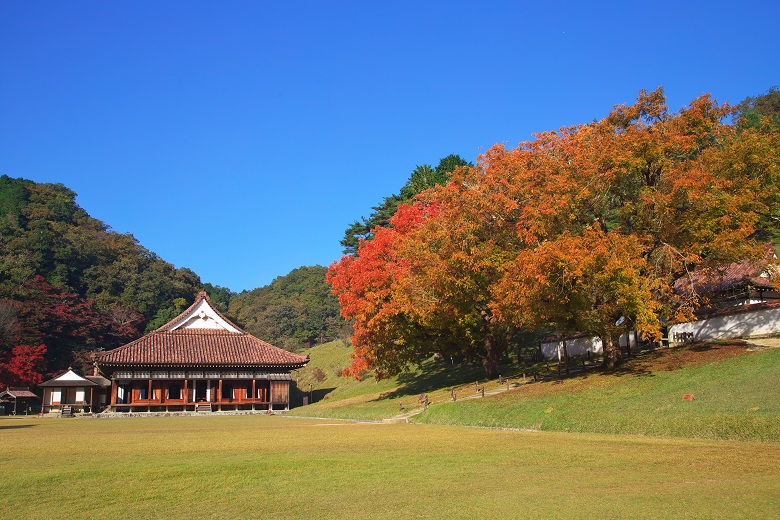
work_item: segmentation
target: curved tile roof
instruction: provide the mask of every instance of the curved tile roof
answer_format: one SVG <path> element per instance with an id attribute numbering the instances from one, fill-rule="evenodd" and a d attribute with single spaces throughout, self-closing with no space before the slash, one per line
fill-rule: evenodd
<path id="1" fill-rule="evenodd" d="M 293 368 L 300 368 L 308 362 L 308 356 L 295 354 L 273 346 L 245 332 L 239 333 L 210 329 L 183 329 L 171 331 L 162 331 L 158 330 L 119 348 L 97 354 L 98 363 L 107 366 L 270 366 Z"/>
<path id="2" fill-rule="evenodd" d="M 113 350 L 97 353 L 97 361 L 99 365 L 115 367 L 126 366 L 163 367 L 208 367 L 212 366 L 231 367 L 280 367 L 290 369 L 300 368 L 310 360 L 308 356 L 295 354 L 279 348 L 257 338 L 242 330 L 222 315 L 210 304 L 210 300 L 205 292 L 200 292 L 192 305 L 178 316 L 163 326 L 132 342 Z M 225 322 L 220 325 L 200 328 L 196 325 L 188 328 L 176 328 L 194 317 L 196 308 L 204 309 L 204 305 L 209 306 L 206 310 L 215 314 Z M 227 325 L 234 330 L 228 330 L 222 327 Z"/>
<path id="3" fill-rule="evenodd" d="M 776 273 L 774 249 L 768 248 L 768 258 L 762 259 L 747 259 L 718 268 L 700 269 L 693 272 L 687 277 L 679 278 L 675 283 L 675 291 L 679 294 L 689 294 L 694 291 L 713 293 L 746 286 L 751 286 L 762 289 L 770 290 L 776 288 L 776 279 L 768 275 Z"/>

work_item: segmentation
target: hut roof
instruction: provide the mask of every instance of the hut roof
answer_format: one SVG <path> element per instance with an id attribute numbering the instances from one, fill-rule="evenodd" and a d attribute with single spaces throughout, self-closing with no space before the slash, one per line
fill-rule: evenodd
<path id="1" fill-rule="evenodd" d="M 39 384 L 38 387 L 88 387 L 97 386 L 97 384 L 75 373 L 72 369 L 68 369 L 68 371 L 54 378 Z"/>

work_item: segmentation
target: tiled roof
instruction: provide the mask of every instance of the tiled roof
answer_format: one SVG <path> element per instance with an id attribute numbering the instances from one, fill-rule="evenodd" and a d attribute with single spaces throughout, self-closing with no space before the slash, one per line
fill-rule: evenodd
<path id="1" fill-rule="evenodd" d="M 10 388 L 3 392 L 0 396 L 4 396 L 7 395 L 16 398 L 34 398 L 38 399 L 39 397 L 27 388 L 23 389 L 14 388 Z"/>
<path id="2" fill-rule="evenodd" d="M 85 380 L 86 379 L 92 382 L 101 387 L 110 387 L 111 385 L 111 381 L 101 376 L 85 376 Z"/>
<path id="3" fill-rule="evenodd" d="M 701 312 L 697 312 L 697 319 L 708 319 L 723 316 L 740 314 L 772 309 L 780 308 L 780 300 L 774 300 L 772 301 L 768 301 L 745 305 L 738 305 L 712 310 L 706 310 Z"/>
<path id="4" fill-rule="evenodd" d="M 169 331 L 159 329 L 128 344 L 113 350 L 96 354 L 98 363 L 105 366 L 244 366 L 270 366 L 290 368 L 300 368 L 308 362 L 308 356 L 295 354 L 273 346 L 245 332 L 236 333 L 217 329 L 180 329 Z"/>
<path id="5" fill-rule="evenodd" d="M 760 276 L 768 271 L 772 271 L 775 254 L 773 248 L 767 247 L 767 258 L 756 260 L 745 260 L 731 264 L 721 268 L 700 269 L 693 272 L 688 276 L 678 279 L 675 284 L 675 291 L 681 294 L 691 293 L 691 287 L 698 292 L 715 293 L 741 287 L 750 286 L 762 289 L 775 289 L 775 277 Z"/>

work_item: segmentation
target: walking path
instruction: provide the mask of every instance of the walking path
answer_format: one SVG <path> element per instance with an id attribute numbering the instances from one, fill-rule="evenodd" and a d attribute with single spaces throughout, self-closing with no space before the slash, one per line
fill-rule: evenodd
<path id="1" fill-rule="evenodd" d="M 745 341 L 749 344 L 759 348 L 776 348 L 780 347 L 780 338 L 776 337 L 768 337 L 766 338 L 752 338 Z"/>
<path id="2" fill-rule="evenodd" d="M 484 391 L 484 394 L 480 391 L 462 397 L 458 397 L 457 400 L 461 401 L 488 397 L 506 392 L 511 389 L 519 387 L 527 383 L 521 382 L 514 382 Z M 408 422 L 408 419 L 425 411 L 425 407 L 419 407 L 384 420 L 385 423 L 401 423 Z M 430 403 L 428 407 L 438 404 L 442 404 L 440 403 Z"/>

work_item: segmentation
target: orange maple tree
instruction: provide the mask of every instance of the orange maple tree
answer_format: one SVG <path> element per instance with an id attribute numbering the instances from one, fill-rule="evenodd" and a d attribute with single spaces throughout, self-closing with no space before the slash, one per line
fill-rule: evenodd
<path id="1" fill-rule="evenodd" d="M 393 296 L 394 284 L 403 274 L 403 263 L 397 252 L 399 242 L 434 209 L 416 205 L 401 205 L 392 220 L 392 227 L 378 227 L 372 230 L 374 237 L 371 241 L 360 240 L 360 256 L 346 256 L 329 267 L 327 278 L 339 300 L 342 316 L 348 320 L 354 320 L 352 364 L 344 370 L 344 374 L 359 378 L 366 370 L 375 369 L 378 378 L 399 372 L 415 357 L 407 348 L 400 348 L 400 343 L 414 333 L 423 333 L 397 305 Z"/>
<path id="2" fill-rule="evenodd" d="M 603 120 L 539 134 L 512 150 L 496 145 L 479 158 L 477 166 L 456 170 L 448 183 L 419 194 L 414 205 L 400 207 L 389 228 L 376 231 L 376 240 L 360 244 L 358 257 L 346 257 L 330 267 L 329 280 L 340 300 L 344 317 L 355 321 L 353 374 L 372 368 L 391 375 L 435 351 L 481 359 L 489 377 L 497 374 L 499 361 L 518 329 L 592 333 L 602 338 L 607 366 L 619 364 L 618 336 L 630 327 L 653 339 L 661 334 L 662 320 L 691 319 L 693 310 L 704 300 L 697 294 L 675 294 L 674 281 L 697 268 L 716 265 L 763 253 L 761 245 L 777 231 L 780 214 L 780 138 L 769 125 L 746 129 L 725 123 L 731 109 L 703 95 L 675 114 L 669 114 L 661 88 L 651 93 L 641 92 L 635 104 L 618 106 Z"/>
<path id="3" fill-rule="evenodd" d="M 618 336 L 627 330 L 615 323 L 625 324 L 654 338 L 661 334 L 661 317 L 677 320 L 692 319 L 692 311 L 703 301 L 699 294 L 680 295 L 673 292 L 674 281 L 697 267 L 717 265 L 761 253 L 759 230 L 775 216 L 777 196 L 777 136 L 767 132 L 760 138 L 723 122 L 730 110 L 704 95 L 676 114 L 668 114 L 661 89 L 649 94 L 642 92 L 634 105 L 616 107 L 608 117 L 598 122 L 539 135 L 537 139 L 509 152 L 498 150 L 495 155 L 510 155 L 513 167 L 522 171 L 515 188 L 526 197 L 518 233 L 526 245 L 496 290 L 496 309 L 517 325 L 536 328 L 552 325 L 567 332 L 590 332 L 603 338 L 606 365 L 613 366 L 619 362 Z M 746 139 L 759 139 L 748 147 L 768 154 L 750 169 L 744 162 Z"/>

